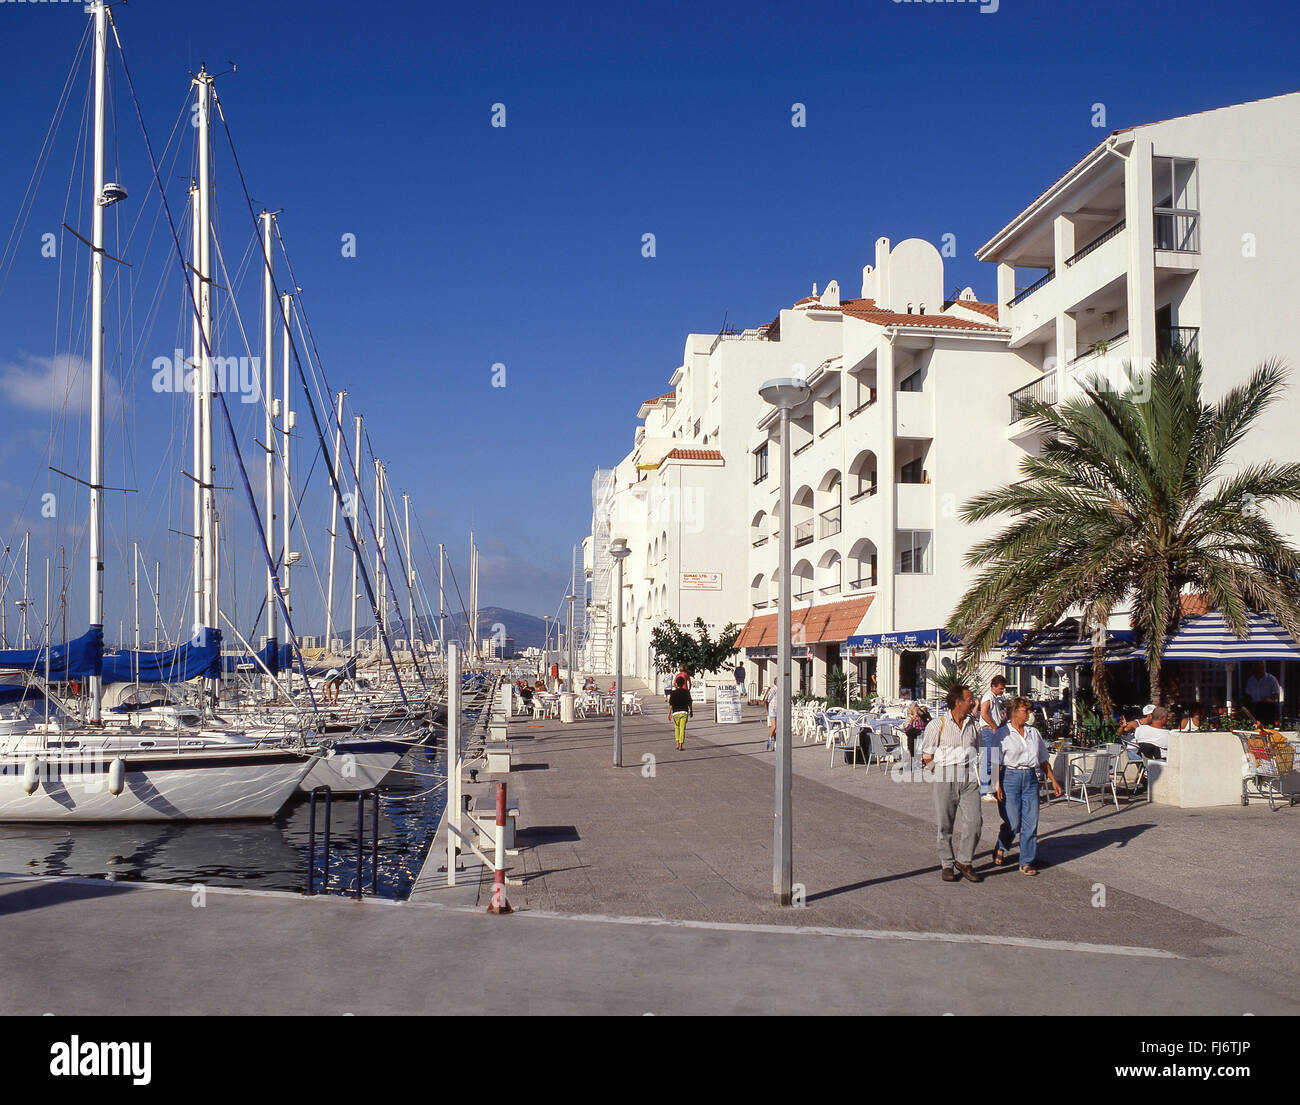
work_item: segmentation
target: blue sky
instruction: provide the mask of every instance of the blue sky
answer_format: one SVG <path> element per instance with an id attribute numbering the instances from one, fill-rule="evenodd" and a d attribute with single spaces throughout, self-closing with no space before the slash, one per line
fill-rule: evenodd
<path id="1" fill-rule="evenodd" d="M 974 3 L 869 3 L 853 6 L 602 5 L 541 12 L 528 5 L 357 5 L 175 4 L 134 0 L 117 18 L 155 148 L 164 146 L 196 65 L 237 70 L 217 82 L 255 204 L 284 208 L 281 225 L 331 385 L 347 388 L 398 491 L 408 490 L 428 542 L 446 541 L 463 582 L 466 536 L 473 525 L 484 553 L 481 602 L 551 614 L 567 583 L 570 548 L 587 531 L 591 472 L 627 452 L 640 400 L 664 391 L 688 332 L 758 324 L 833 277 L 852 292 L 877 236 L 957 237 L 946 283 L 993 298 L 995 275 L 972 251 L 1109 129 L 1300 88 L 1300 15 L 1291 4 L 1220 5 L 1166 2 L 1071 5 L 1003 0 L 987 14 Z M 0 521 L 6 541 L 33 529 L 33 557 L 79 541 L 75 504 L 55 523 L 39 517 L 47 465 L 76 466 L 85 420 L 65 419 L 50 447 L 51 415 L 30 392 L 51 358 L 86 350 L 67 316 L 84 284 L 71 263 L 40 258 L 41 233 L 59 230 L 71 173 L 81 171 L 74 143 L 86 82 L 82 73 L 36 203 L 0 276 L 0 396 L 7 404 L 0 458 Z M 174 407 L 148 390 L 148 365 L 185 331 L 179 292 L 164 292 L 155 322 L 143 320 L 158 281 L 177 283 L 161 236 L 132 246 L 139 287 L 133 337 L 112 367 L 124 396 L 109 472 L 141 490 L 136 507 L 110 505 L 110 551 L 140 539 L 149 559 L 177 557 L 188 497 Z M 0 177 L 1 240 L 7 239 L 86 20 L 79 4 L 0 4 L 0 97 L 6 106 Z M 248 214 L 219 136 L 217 178 L 222 247 L 231 266 L 249 246 Z M 119 75 L 115 117 L 128 204 L 153 203 L 129 98 Z M 322 561 L 328 489 L 316 470 L 303 516 Z M 257 331 L 256 273 L 235 285 L 246 325 Z M 124 615 L 121 563 L 108 567 L 110 626 Z M 164 586 L 164 610 L 181 607 L 185 569 L 178 559 Z M 188 149 L 168 185 L 171 203 L 183 203 Z M 71 609 L 84 608 L 84 559 L 76 554 Z M 314 627 L 321 602 L 304 587 L 300 609 Z M 246 542 L 231 553 L 254 579 L 259 570 Z M 807 127 L 791 127 L 793 103 L 806 104 Z M 656 235 L 656 257 L 641 257 L 642 234 Z M 507 126 L 490 126 L 493 104 L 505 104 Z M 506 365 L 506 388 L 490 386 L 495 363 Z M 342 235 L 356 235 L 356 258 L 342 257 Z M 1096 103 L 1105 104 L 1106 129 L 1091 126 Z M 416 566 L 432 572 L 417 537 Z M 261 432 L 248 408 L 241 429 Z"/>

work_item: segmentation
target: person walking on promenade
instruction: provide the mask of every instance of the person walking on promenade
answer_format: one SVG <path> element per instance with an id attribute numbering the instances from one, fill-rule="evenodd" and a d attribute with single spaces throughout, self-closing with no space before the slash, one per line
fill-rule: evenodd
<path id="1" fill-rule="evenodd" d="M 980 772 L 980 791 L 982 800 L 991 802 L 996 800 L 995 793 L 996 775 L 1000 748 L 998 734 L 1006 719 L 1003 697 L 1006 685 L 1006 678 L 1000 674 L 993 677 L 987 690 L 981 698 L 979 704 L 979 716 L 981 747 Z M 1004 828 L 1006 824 L 1005 813 L 999 808 Z"/>
<path id="2" fill-rule="evenodd" d="M 668 701 L 669 717 L 673 724 L 677 750 L 683 750 L 687 721 L 693 714 L 693 705 L 691 696 L 686 684 L 686 678 L 679 675 L 676 680 L 674 689 L 670 691 Z"/>
<path id="3" fill-rule="evenodd" d="M 1046 745 L 1038 729 L 1028 724 L 1033 705 L 1027 697 L 1015 696 L 1009 703 L 1007 720 L 998 730 L 1001 758 L 996 777 L 996 794 L 1000 809 L 1005 811 L 993 857 L 994 864 L 1001 866 L 1016 836 L 1020 838 L 1020 870 L 1024 875 L 1036 876 L 1037 835 L 1039 814 L 1038 770 L 1042 770 L 1058 798 L 1064 790 L 1052 773 Z"/>
<path id="4" fill-rule="evenodd" d="M 958 684 L 950 689 L 946 697 L 949 713 L 931 721 L 926 728 L 921 747 L 923 768 L 933 765 L 932 800 L 938 830 L 937 841 L 943 882 L 955 882 L 962 878 L 977 884 L 983 879 L 973 870 L 973 859 L 982 829 L 978 764 L 980 737 L 973 715 L 976 700 L 968 687 Z"/>
<path id="5" fill-rule="evenodd" d="M 739 696 L 742 702 L 745 700 L 745 671 L 743 663 L 738 663 L 734 670 L 734 678 L 739 692 Z"/>
<path id="6" fill-rule="evenodd" d="M 780 698 L 779 681 L 774 680 L 769 686 L 763 697 L 763 701 L 766 706 L 768 725 L 768 737 L 765 751 L 772 750 L 775 746 L 777 720 Z"/>

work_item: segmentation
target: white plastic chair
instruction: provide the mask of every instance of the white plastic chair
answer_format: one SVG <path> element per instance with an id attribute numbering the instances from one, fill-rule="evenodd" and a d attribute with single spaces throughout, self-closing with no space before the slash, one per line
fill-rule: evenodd
<path id="1" fill-rule="evenodd" d="M 1114 766 L 1115 754 L 1102 750 L 1095 750 L 1069 758 L 1070 772 L 1068 795 L 1073 798 L 1076 788 L 1087 810 L 1091 812 L 1089 788 L 1096 788 L 1099 792 L 1098 796 L 1103 805 L 1105 791 L 1109 786 L 1114 803 L 1118 809 L 1118 799 L 1115 787 Z"/>
<path id="2" fill-rule="evenodd" d="M 851 766 L 855 767 L 861 752 L 861 747 L 858 737 L 858 728 L 847 719 L 831 718 L 827 720 L 827 745 L 830 751 L 831 766 L 834 766 L 836 753 L 853 751 L 853 758 Z"/>

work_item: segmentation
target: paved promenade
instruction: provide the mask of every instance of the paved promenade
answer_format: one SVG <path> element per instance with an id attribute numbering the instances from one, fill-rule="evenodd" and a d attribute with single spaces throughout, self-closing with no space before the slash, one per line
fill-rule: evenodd
<path id="1" fill-rule="evenodd" d="M 410 903 L 303 897 L 285 893 L 129 885 L 90 880 L 1 877 L 0 1012 L 33 1014 L 425 1013 L 1152 1014 L 1267 1014 L 1300 1012 L 1294 811 L 1232 810 L 1193 812 L 1141 806 L 1092 813 L 1057 804 L 1044 810 L 1044 857 L 1052 863 L 1037 880 L 1001 871 L 977 886 L 939 882 L 925 788 L 829 763 L 826 749 L 809 744 L 795 749 L 795 878 L 806 886 L 805 908 L 780 910 L 770 905 L 772 756 L 762 752 L 763 723 L 719 727 L 693 722 L 684 753 L 674 751 L 667 719 L 655 716 L 627 724 L 625 769 L 611 768 L 611 722 L 512 724 L 519 768 L 507 780 L 522 804 L 512 917 L 486 916 L 486 887 L 438 891 L 437 855 L 422 876 L 422 893 Z"/>
<path id="2" fill-rule="evenodd" d="M 765 724 L 760 718 L 737 726 L 715 726 L 703 707 L 689 726 L 686 751 L 677 753 L 657 699 L 650 700 L 651 717 L 624 721 L 624 769 L 612 768 L 612 721 L 514 723 L 510 732 L 520 755 L 509 785 L 521 804 L 521 855 L 514 861 L 526 884 L 512 892 L 515 906 L 556 912 L 770 925 L 818 926 L 980 938 L 970 959 L 975 977 L 992 941 L 1008 938 L 1110 948 L 1147 948 L 1171 953 L 1294 1000 L 1300 999 L 1300 810 L 1269 811 L 1264 804 L 1192 812 L 1142 803 L 1103 807 L 1056 803 L 1042 810 L 1040 855 L 1047 865 L 1036 880 L 990 864 L 997 825 L 996 807 L 984 803 L 985 825 L 977 866 L 987 877 L 980 886 L 939 880 L 928 785 L 849 767 L 819 744 L 794 746 L 794 878 L 804 888 L 805 908 L 781 910 L 770 904 L 773 754 L 764 752 Z M 1067 1009 L 1071 975 L 1062 971 L 1062 1009 Z M 641 757 L 653 756 L 653 775 Z"/>

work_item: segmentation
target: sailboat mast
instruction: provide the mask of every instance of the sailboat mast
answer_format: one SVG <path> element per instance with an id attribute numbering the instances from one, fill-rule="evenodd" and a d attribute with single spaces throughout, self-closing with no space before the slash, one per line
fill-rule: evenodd
<path id="1" fill-rule="evenodd" d="M 194 82 L 197 88 L 198 150 L 199 272 L 200 279 L 199 320 L 202 332 L 199 387 L 201 418 L 201 469 L 197 474 L 201 482 L 202 501 L 201 524 L 203 585 L 201 626 L 213 628 L 217 626 L 215 559 L 215 480 L 213 407 L 214 389 L 212 355 L 213 340 L 212 303 L 210 120 L 210 96 L 212 79 L 202 64 Z"/>
<path id="2" fill-rule="evenodd" d="M 24 649 L 29 648 L 28 617 L 28 608 L 30 603 L 28 586 L 29 580 L 29 556 L 30 530 L 24 533 L 24 557 L 23 561 L 22 640 Z"/>
<path id="3" fill-rule="evenodd" d="M 141 647 L 139 604 L 139 556 L 138 541 L 133 546 L 133 579 L 132 583 L 133 595 L 134 641 L 134 650 L 139 651 Z"/>
<path id="4" fill-rule="evenodd" d="M 264 378 L 265 517 L 264 528 L 269 563 L 266 573 L 267 643 L 267 662 L 271 672 L 278 673 L 278 597 L 276 593 L 275 573 L 269 565 L 275 562 L 275 380 L 274 341 L 275 304 L 272 243 L 274 216 L 265 210 L 261 213 L 265 262 L 263 274 L 263 313 L 264 317 L 263 340 Z"/>
<path id="5" fill-rule="evenodd" d="M 94 114 L 91 295 L 91 354 L 90 377 L 91 412 L 88 549 L 89 565 L 89 624 L 92 629 L 103 626 L 103 547 L 104 527 L 103 504 L 104 460 L 104 336 L 103 305 L 104 294 L 105 148 L 107 4 L 102 0 L 90 4 L 94 22 Z M 101 723 L 102 677 L 93 675 L 89 681 L 91 724 Z M 27 611 L 24 606 L 24 632 Z"/>
<path id="6" fill-rule="evenodd" d="M 352 499 L 349 505 L 349 516 L 353 522 L 354 539 L 351 556 L 351 579 L 350 602 L 351 615 L 350 636 L 350 653 L 354 658 L 357 654 L 357 632 L 358 564 L 359 550 L 356 543 L 360 540 L 357 524 L 358 513 L 357 508 L 360 496 L 360 473 L 361 443 L 363 416 L 357 415 L 355 419 L 353 461 L 353 490 Z"/>
<path id="7" fill-rule="evenodd" d="M 380 460 L 375 459 L 375 500 L 377 504 L 378 522 L 376 562 L 378 625 L 387 638 L 387 579 L 384 571 L 386 544 L 386 504 L 384 492 L 384 466 Z"/>
<path id="8" fill-rule="evenodd" d="M 329 558 L 328 563 L 325 647 L 328 654 L 333 654 L 336 545 L 339 499 L 337 490 L 332 490 L 331 499 L 331 521 L 329 531 Z M 347 392 L 341 390 L 337 397 L 336 419 L 333 467 L 335 488 L 341 490 L 340 474 L 342 422 L 343 406 Z"/>
<path id="9" fill-rule="evenodd" d="M 203 460 L 201 427 L 203 416 L 202 387 L 202 329 L 199 317 L 195 312 L 191 323 L 192 362 L 191 383 L 193 435 L 192 448 L 193 491 L 192 500 L 193 526 L 192 573 L 192 600 L 193 612 L 192 635 L 197 637 L 204 622 L 203 587 L 203 544 L 202 539 L 203 497 L 202 484 Z M 191 258 L 193 297 L 196 304 L 201 303 L 203 283 L 200 273 L 202 227 L 198 184 L 194 183 L 190 190 L 192 223 Z"/>
<path id="10" fill-rule="evenodd" d="M 290 323 L 292 308 L 292 294 L 286 293 L 281 296 L 283 319 L 282 350 L 282 414 L 281 418 L 282 438 L 282 585 L 286 615 L 292 615 L 291 584 L 291 557 L 292 493 L 290 460 L 291 452 L 291 432 L 294 426 L 294 413 L 290 408 L 291 386 L 291 338 Z M 292 669 L 290 668 L 286 680 L 286 690 L 292 691 Z"/>
<path id="11" fill-rule="evenodd" d="M 412 640 L 407 643 L 413 656 L 416 633 L 414 618 L 414 596 L 415 574 L 411 559 L 409 497 L 409 493 L 403 493 L 405 541 L 405 559 L 407 571 L 408 609 L 407 628 Z"/>
<path id="12" fill-rule="evenodd" d="M 446 620 L 445 603 L 445 545 L 441 542 L 438 547 L 439 553 L 439 635 L 440 647 L 445 660 L 447 656 Z"/>

